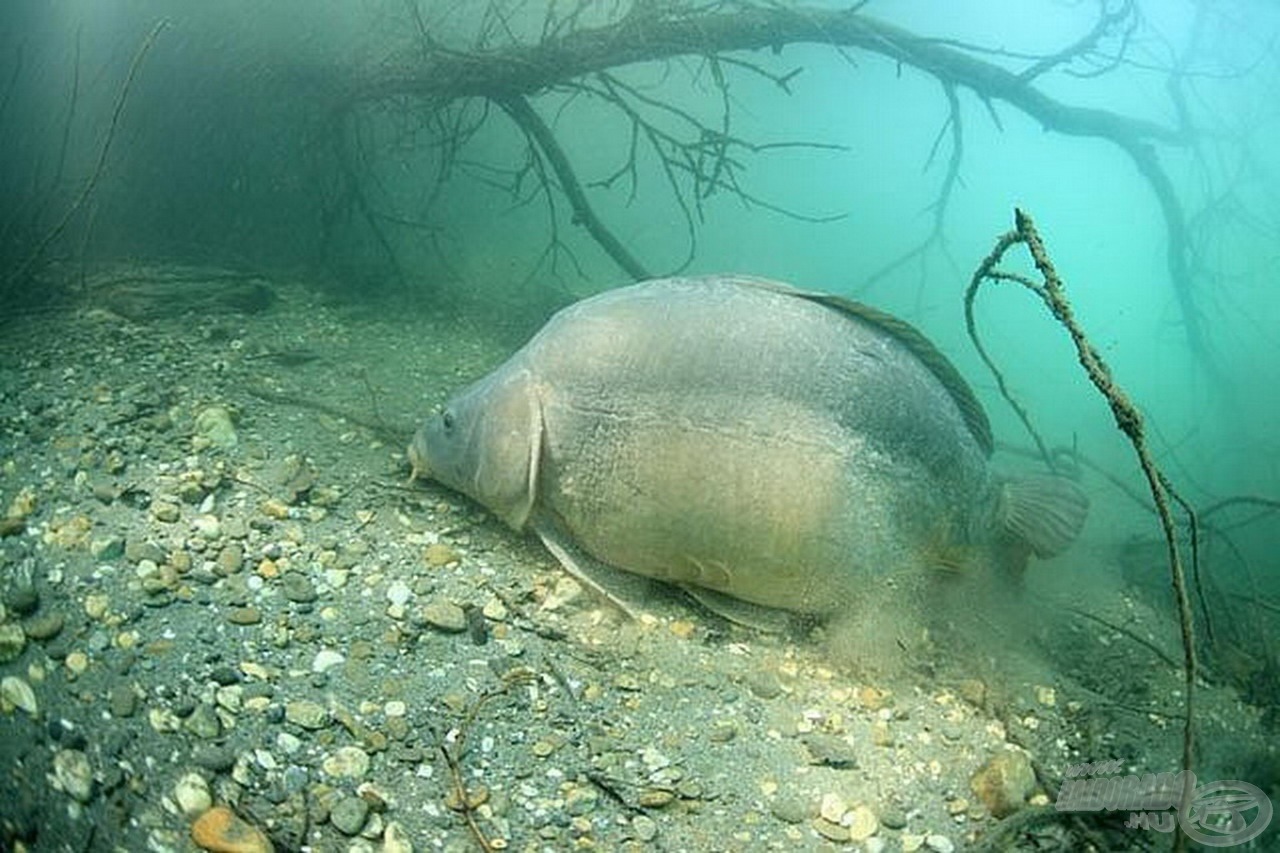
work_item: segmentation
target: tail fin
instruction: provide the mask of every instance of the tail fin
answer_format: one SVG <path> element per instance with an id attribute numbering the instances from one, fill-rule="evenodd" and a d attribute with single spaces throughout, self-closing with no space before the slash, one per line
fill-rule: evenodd
<path id="1" fill-rule="evenodd" d="M 1074 482 L 1059 476 L 1042 475 L 1011 480 L 1003 484 L 1000 506 L 1000 521 L 1004 529 L 1027 546 L 1038 557 L 1050 557 L 1063 551 L 1075 540 L 1084 524 L 1089 506 L 1088 499 Z"/>

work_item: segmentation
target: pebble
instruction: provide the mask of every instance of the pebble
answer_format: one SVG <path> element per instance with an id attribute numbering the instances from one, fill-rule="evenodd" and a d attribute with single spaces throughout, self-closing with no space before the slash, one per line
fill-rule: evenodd
<path id="1" fill-rule="evenodd" d="M 285 720 L 308 730 L 318 730 L 329 724 L 329 712 L 325 707 L 315 702 L 307 700 L 294 700 L 287 703 L 285 709 Z"/>
<path id="2" fill-rule="evenodd" d="M 126 684 L 117 684 L 112 687 L 108 694 L 108 709 L 113 717 L 120 718 L 132 717 L 136 713 L 137 705 L 137 697 L 131 686 Z"/>
<path id="3" fill-rule="evenodd" d="M 414 853 L 414 849 L 407 831 L 396 822 L 388 822 L 385 828 L 382 840 L 382 853 Z"/>
<path id="4" fill-rule="evenodd" d="M 845 801 L 836 793 L 825 793 L 820 801 L 819 812 L 819 817 L 834 824 L 840 824 L 847 809 Z"/>
<path id="5" fill-rule="evenodd" d="M 28 682 L 18 676 L 5 676 L 0 682 L 0 706 L 6 714 L 16 708 L 23 711 L 33 717 L 38 716 L 39 708 L 37 699 L 33 689 Z"/>
<path id="6" fill-rule="evenodd" d="M 370 756 L 362 749 L 355 746 L 346 746 L 339 749 L 324 759 L 322 766 L 325 772 L 333 777 L 358 779 L 363 777 L 368 773 L 370 766 Z"/>
<path id="7" fill-rule="evenodd" d="M 227 620 L 233 624 L 245 626 L 260 623 L 262 618 L 260 611 L 256 608 L 251 606 L 234 608 L 227 613 Z"/>
<path id="8" fill-rule="evenodd" d="M 772 699 L 780 695 L 783 691 L 781 682 L 775 673 L 769 671 L 751 670 L 745 676 L 746 687 L 756 696 L 762 699 Z"/>
<path id="9" fill-rule="evenodd" d="M 789 824 L 801 824 L 809 815 L 808 807 L 803 798 L 796 796 L 780 795 L 770 803 L 770 812 L 775 818 Z"/>
<path id="10" fill-rule="evenodd" d="M 364 828 L 369 816 L 369 804 L 363 799 L 359 797 L 344 797 L 334 805 L 330 814 L 330 821 L 334 827 L 347 836 L 353 836 L 361 832 Z"/>
<path id="11" fill-rule="evenodd" d="M 64 663 L 70 673 L 75 676 L 81 675 L 87 670 L 89 663 L 89 659 L 85 653 L 78 651 L 74 651 L 67 654 Z"/>
<path id="12" fill-rule="evenodd" d="M 22 627 L 27 639 L 41 641 L 52 639 L 61 632 L 65 624 L 65 620 L 62 614 L 54 611 L 34 616 L 23 622 Z"/>
<path id="13" fill-rule="evenodd" d="M 39 596 L 34 587 L 29 584 L 25 583 L 17 586 L 9 591 L 4 600 L 5 606 L 20 616 L 30 615 L 39 607 Z"/>
<path id="14" fill-rule="evenodd" d="M 993 756 L 974 773 L 970 781 L 971 788 L 995 818 L 1004 818 L 1021 808 L 1034 790 L 1035 784 L 1035 775 L 1029 758 L 1025 752 L 1019 749 L 1004 749 Z"/>
<path id="15" fill-rule="evenodd" d="M 241 819 L 226 807 L 218 806 L 205 811 L 193 824 L 191 830 L 192 840 L 200 847 L 213 853 L 273 853 L 274 848 L 265 834 L 256 827 Z"/>
<path id="16" fill-rule="evenodd" d="M 154 504 L 151 508 L 151 513 L 154 519 L 162 523 L 173 523 L 177 522 L 180 516 L 180 508 L 175 504 L 161 501 Z"/>
<path id="17" fill-rule="evenodd" d="M 853 809 L 845 820 L 849 833 L 850 840 L 856 842 L 863 842 L 875 835 L 879 828 L 879 821 L 875 813 L 868 806 L 860 805 Z"/>
<path id="18" fill-rule="evenodd" d="M 233 543 L 222 549 L 219 553 L 215 563 L 218 574 L 226 576 L 237 574 L 242 570 L 244 563 L 244 552 L 242 546 Z"/>
<path id="19" fill-rule="evenodd" d="M 467 626 L 466 615 L 461 607 L 449 601 L 438 599 L 434 599 L 423 605 L 420 612 L 421 618 L 429 625 L 439 630 L 450 633 L 460 633 L 466 630 Z"/>
<path id="20" fill-rule="evenodd" d="M 217 738 L 222 732 L 222 725 L 215 709 L 210 705 L 201 703 L 183 723 L 184 728 L 201 739 L 210 740 Z"/>
<path id="21" fill-rule="evenodd" d="M 25 647 L 27 637 L 22 627 L 15 623 L 0 624 L 0 663 L 12 661 L 20 655 Z"/>
<path id="22" fill-rule="evenodd" d="M 893 808 L 887 808 L 879 816 L 880 823 L 884 826 L 890 829 L 900 830 L 907 825 L 907 818 L 905 812 L 899 809 Z"/>
<path id="23" fill-rule="evenodd" d="M 803 736 L 801 740 L 810 754 L 810 764 L 826 766 L 838 769 L 851 769 L 856 767 L 858 763 L 856 751 L 845 739 L 837 736 L 820 733 L 811 733 Z"/>
<path id="24" fill-rule="evenodd" d="M 212 541 L 221 537 L 222 533 L 222 527 L 220 521 L 216 516 L 209 514 L 204 514 L 195 517 L 192 521 L 192 528 L 196 534 L 208 541 Z"/>
<path id="25" fill-rule="evenodd" d="M 638 840 L 645 842 L 653 841 L 657 837 L 658 831 L 657 823 L 652 819 L 644 815 L 637 815 L 631 822 L 632 828 Z"/>
<path id="26" fill-rule="evenodd" d="M 55 753 L 53 760 L 54 779 L 57 787 L 79 802 L 86 803 L 91 799 L 93 791 L 93 773 L 87 757 L 82 751 L 75 749 L 63 749 Z"/>
<path id="27" fill-rule="evenodd" d="M 191 757 L 193 762 L 201 767 L 216 773 L 222 773 L 228 771 L 234 766 L 236 759 L 236 752 L 229 746 L 217 744 L 199 744 L 193 749 Z"/>
<path id="28" fill-rule="evenodd" d="M 296 571 L 286 573 L 282 579 L 282 590 L 285 598 L 294 603 L 312 603 L 319 597 L 312 581 L 305 575 Z"/>
<path id="29" fill-rule="evenodd" d="M 431 568 L 440 568 L 460 561 L 461 557 L 449 545 L 442 543 L 434 543 L 427 546 L 424 552 L 424 560 Z"/>
<path id="30" fill-rule="evenodd" d="M 312 672 L 318 673 L 322 673 L 345 662 L 345 657 L 339 652 L 329 649 L 321 649 L 313 658 L 311 666 Z"/>
<path id="31" fill-rule="evenodd" d="M 935 853 L 954 853 L 955 845 L 947 836 L 939 834 L 930 834 L 925 839 L 925 846 Z"/>
<path id="32" fill-rule="evenodd" d="M 181 777 L 174 786 L 173 798 L 184 816 L 191 817 L 206 811 L 212 806 L 212 797 L 208 784 L 201 774 L 194 772 L 189 772 Z"/>

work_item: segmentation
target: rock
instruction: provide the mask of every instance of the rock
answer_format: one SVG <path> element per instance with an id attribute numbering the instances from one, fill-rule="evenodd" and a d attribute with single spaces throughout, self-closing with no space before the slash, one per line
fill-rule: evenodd
<path id="1" fill-rule="evenodd" d="M 211 514 L 201 514 L 192 519 L 191 525 L 194 532 L 199 536 L 207 541 L 217 540 L 222 534 L 222 527 L 218 518 Z"/>
<path id="2" fill-rule="evenodd" d="M 857 756 L 854 748 L 841 737 L 820 733 L 810 733 L 801 737 L 801 741 L 809 752 L 811 764 L 841 769 L 851 769 L 857 766 Z"/>
<path id="3" fill-rule="evenodd" d="M 228 576 L 239 573 L 243 567 L 244 561 L 244 551 L 241 545 L 234 543 L 227 546 L 220 551 L 215 562 L 217 574 Z"/>
<path id="4" fill-rule="evenodd" d="M 26 634 L 20 625 L 13 623 L 0 624 L 0 663 L 5 663 L 16 659 L 22 652 L 26 644 Z"/>
<path id="5" fill-rule="evenodd" d="M 427 546 L 424 552 L 424 560 L 429 567 L 438 568 L 459 562 L 462 558 L 447 544 L 437 542 Z"/>
<path id="6" fill-rule="evenodd" d="M 1029 756 L 1020 749 L 1010 748 L 1001 751 L 992 757 L 973 774 L 970 781 L 971 788 L 993 816 L 998 819 L 1006 817 L 1021 808 L 1034 790 L 1035 777 Z"/>
<path id="7" fill-rule="evenodd" d="M 63 629 L 65 621 L 62 613 L 53 611 L 31 617 L 22 623 L 23 631 L 28 639 L 43 641 L 51 639 L 58 635 Z"/>
<path id="8" fill-rule="evenodd" d="M 344 797 L 335 804 L 330 813 L 330 821 L 334 827 L 347 836 L 354 836 L 363 830 L 368 819 L 370 809 L 368 803 L 360 797 Z"/>
<path id="9" fill-rule="evenodd" d="M 313 583 L 307 576 L 300 572 L 286 572 L 282 579 L 282 591 L 285 598 L 293 603 L 312 603 L 319 597 Z"/>
<path id="10" fill-rule="evenodd" d="M 774 799 L 770 805 L 770 813 L 779 820 L 789 824 L 800 824 L 809 817 L 809 809 L 804 799 L 799 796 L 783 794 Z"/>
<path id="11" fill-rule="evenodd" d="M 274 849 L 270 841 L 262 831 L 240 818 L 227 808 L 220 806 L 205 811 L 193 824 L 191 830 L 192 840 L 202 849 L 216 853 L 273 853 Z"/>
<path id="12" fill-rule="evenodd" d="M 111 535 L 93 539 L 89 542 L 89 550 L 95 559 L 106 562 L 116 560 L 124 554 L 124 540 L 118 536 Z M 104 503 L 110 503 L 110 500 L 104 500 Z"/>
<path id="13" fill-rule="evenodd" d="M 195 736 L 205 740 L 212 740 L 220 736 L 222 732 L 222 725 L 214 707 L 208 704 L 200 703 L 193 712 L 184 722 L 184 727 Z"/>
<path id="14" fill-rule="evenodd" d="M 338 749 L 332 754 L 326 757 L 322 763 L 323 770 L 332 777 L 342 778 L 361 779 L 368 773 L 370 765 L 370 756 L 362 749 L 355 746 L 347 746 Z"/>
<path id="15" fill-rule="evenodd" d="M 236 753 L 230 746 L 215 744 L 197 744 L 192 752 L 191 760 L 201 767 L 216 773 L 228 772 L 234 765 L 236 760 Z"/>
<path id="16" fill-rule="evenodd" d="M 401 607 L 405 606 L 412 596 L 412 590 L 404 581 L 396 580 L 389 585 L 386 593 L 386 597 L 391 606 Z"/>
<path id="17" fill-rule="evenodd" d="M 397 823 L 393 821 L 386 824 L 382 839 L 382 853 L 414 853 L 414 848 L 407 832 Z"/>
<path id="18" fill-rule="evenodd" d="M 5 606 L 20 616 L 30 615 L 39 607 L 39 595 L 33 586 L 28 583 L 22 583 L 9 590 L 4 600 Z"/>
<path id="19" fill-rule="evenodd" d="M 896 808 L 886 808 L 879 816 L 880 823 L 887 828 L 898 830 L 903 829 L 907 824 L 907 818 L 905 812 Z"/>
<path id="20" fill-rule="evenodd" d="M 318 730 L 329 724 L 329 713 L 327 709 L 317 703 L 307 700 L 295 700 L 287 703 L 285 710 L 285 720 L 308 730 Z"/>
<path id="21" fill-rule="evenodd" d="M 260 611 L 256 608 L 251 606 L 234 608 L 227 613 L 226 619 L 233 624 L 244 626 L 258 624 L 262 618 Z"/>
<path id="22" fill-rule="evenodd" d="M 136 713 L 137 705 L 137 697 L 131 686 L 126 684 L 117 684 L 110 689 L 108 695 L 108 709 L 113 717 L 120 718 L 132 717 Z"/>
<path id="23" fill-rule="evenodd" d="M 203 440 L 206 446 L 211 446 L 226 450 L 236 447 L 238 443 L 238 437 L 232 422 L 231 413 L 224 405 L 209 405 L 198 412 L 195 419 L 195 429 L 198 438 Z"/>
<path id="24" fill-rule="evenodd" d="M 53 760 L 54 785 L 80 803 L 86 803 L 92 798 L 94 782 L 92 769 L 85 753 L 77 749 L 63 749 L 55 753 Z"/>
<path id="25" fill-rule="evenodd" d="M 426 603 L 421 609 L 420 614 L 423 621 L 432 627 L 448 633 L 460 633 L 466 630 L 467 626 L 466 616 L 462 608 L 452 602 L 440 599 L 435 599 Z"/>
<path id="26" fill-rule="evenodd" d="M 212 805 L 211 793 L 207 782 L 199 773 L 189 772 L 181 777 L 175 785 L 172 797 L 185 817 L 191 817 L 207 811 Z"/>
<path id="27" fill-rule="evenodd" d="M 151 515 L 157 521 L 163 523 L 174 523 L 178 521 L 180 516 L 180 509 L 178 505 L 167 501 L 158 501 L 151 506 Z"/>
<path id="28" fill-rule="evenodd" d="M 64 663 L 69 673 L 73 676 L 77 677 L 84 674 L 88 670 L 89 662 L 88 656 L 84 652 L 78 651 L 73 651 L 66 655 Z"/>
<path id="29" fill-rule="evenodd" d="M 339 652 L 329 649 L 323 649 L 314 656 L 311 667 L 313 672 L 321 673 L 326 671 L 345 662 L 344 656 Z"/>
<path id="30" fill-rule="evenodd" d="M 775 673 L 765 670 L 749 670 L 745 675 L 746 686 L 754 695 L 762 699 L 770 699 L 775 698 L 783 692 L 782 684 Z"/>
<path id="31" fill-rule="evenodd" d="M 931 851 L 935 853 L 954 853 L 955 847 L 954 843 L 946 836 L 939 834 L 930 834 L 925 839 L 925 846 Z"/>
<path id="32" fill-rule="evenodd" d="M 860 805 L 853 809 L 845 819 L 849 833 L 850 840 L 856 842 L 863 842 L 875 835 L 879 828 L 879 822 L 875 813 L 868 806 Z"/>
<path id="33" fill-rule="evenodd" d="M 5 676 L 0 682 L 0 707 L 5 713 L 9 713 L 16 709 L 21 710 L 33 717 L 37 716 L 39 712 L 38 702 L 33 689 L 28 682 L 18 676 Z"/>
<path id="34" fill-rule="evenodd" d="M 658 831 L 657 823 L 652 819 L 645 815 L 637 815 L 632 819 L 631 824 L 637 839 L 643 842 L 651 842 L 657 837 Z"/>

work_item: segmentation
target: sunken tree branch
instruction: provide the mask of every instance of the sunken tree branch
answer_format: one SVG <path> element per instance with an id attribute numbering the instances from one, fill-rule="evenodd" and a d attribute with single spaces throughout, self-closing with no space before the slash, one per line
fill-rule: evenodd
<path id="1" fill-rule="evenodd" d="M 841 11 L 763 3 L 637 3 L 621 18 L 594 26 L 582 23 L 583 3 L 559 19 L 549 18 L 540 35 L 522 41 L 503 18 L 473 50 L 450 49 L 424 36 L 418 49 L 404 59 L 356 76 L 345 97 L 346 107 L 409 96 L 434 105 L 477 96 L 502 106 L 552 168 L 577 220 L 629 275 L 638 276 L 645 270 L 592 209 L 571 164 L 550 128 L 533 109 L 527 99 L 551 91 L 587 92 L 623 110 L 634 124 L 631 162 L 620 171 L 633 170 L 637 138 L 658 151 L 669 182 L 683 180 L 744 195 L 735 178 L 729 142 L 745 147 L 727 132 L 728 98 L 723 128 L 698 125 L 697 138 L 677 142 L 660 138 L 659 124 L 637 114 L 642 103 L 609 72 L 625 65 L 684 57 L 702 58 L 723 94 L 722 65 L 740 61 L 729 53 L 780 49 L 789 44 L 809 43 L 879 55 L 938 79 L 949 100 L 952 158 L 934 222 L 940 222 L 961 151 L 956 91 L 965 88 L 986 104 L 996 122 L 995 104 L 1004 103 L 1056 133 L 1105 140 L 1125 152 L 1152 190 L 1164 219 L 1168 241 L 1167 265 L 1191 348 L 1205 357 L 1205 334 L 1193 287 L 1186 216 L 1157 152 L 1157 146 L 1185 144 L 1189 131 L 1103 109 L 1070 104 L 1047 94 L 1035 85 L 1049 70 L 1085 65 L 1082 76 L 1101 74 L 1120 63 L 1137 15 L 1132 0 L 1101 1 L 1095 26 L 1074 43 L 1049 56 L 1022 56 L 922 35 L 861 12 L 863 3 Z M 1109 54 L 1100 45 L 1106 38 L 1121 44 Z M 687 198 L 677 195 L 692 226 Z M 774 79 L 785 90 L 791 75 Z"/>

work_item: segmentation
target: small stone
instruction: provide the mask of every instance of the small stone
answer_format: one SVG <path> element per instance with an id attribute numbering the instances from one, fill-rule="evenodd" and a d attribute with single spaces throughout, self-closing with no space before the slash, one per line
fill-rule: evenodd
<path id="1" fill-rule="evenodd" d="M 191 817 L 206 811 L 212 806 L 212 799 L 210 790 L 207 782 L 199 773 L 189 772 L 181 777 L 175 785 L 172 797 L 185 817 Z"/>
<path id="2" fill-rule="evenodd" d="M 648 788 L 640 792 L 637 799 L 640 806 L 644 808 L 656 809 L 665 807 L 675 800 L 675 795 L 673 791 L 662 788 Z"/>
<path id="3" fill-rule="evenodd" d="M 914 853 L 923 847 L 927 836 L 911 833 L 903 833 L 899 839 L 902 845 L 903 853 Z"/>
<path id="4" fill-rule="evenodd" d="M 745 679 L 747 688 L 756 696 L 762 699 L 770 699 L 775 698 L 783 692 L 782 684 L 777 675 L 771 671 L 751 670 L 746 675 Z"/>
<path id="5" fill-rule="evenodd" d="M 774 799 L 770 805 L 770 812 L 775 818 L 789 824 L 801 824 L 810 814 L 807 804 L 801 797 L 783 794 Z"/>
<path id="6" fill-rule="evenodd" d="M 390 605 L 397 607 L 404 607 L 412 597 L 413 593 L 408 584 L 401 580 L 396 580 L 389 584 L 386 593 L 386 598 Z"/>
<path id="7" fill-rule="evenodd" d="M 439 630 L 449 633 L 459 633 L 465 631 L 467 627 L 466 615 L 461 607 L 449 601 L 436 599 L 426 603 L 421 609 L 420 614 L 422 619 L 429 625 Z"/>
<path id="8" fill-rule="evenodd" d="M 39 596 L 35 588 L 28 583 L 23 583 L 10 590 L 4 601 L 5 606 L 20 616 L 30 615 L 39 607 Z"/>
<path id="9" fill-rule="evenodd" d="M 424 552 L 424 560 L 430 568 L 438 568 L 459 562 L 462 558 L 447 544 L 437 542 L 427 546 Z"/>
<path id="10" fill-rule="evenodd" d="M 495 596 L 489 599 L 482 608 L 481 613 L 488 619 L 495 622 L 505 622 L 509 615 L 508 609 L 501 599 Z"/>
<path id="11" fill-rule="evenodd" d="M 814 830 L 827 839 L 836 842 L 847 842 L 849 839 L 849 830 L 842 825 L 830 821 L 824 818 L 820 817 L 813 820 L 811 824 Z"/>
<path id="12" fill-rule="evenodd" d="M 201 514 L 192 519 L 192 528 L 195 533 L 202 538 L 208 541 L 212 541 L 218 539 L 222 534 L 222 527 L 220 521 L 216 516 L 209 514 Z"/>
<path id="13" fill-rule="evenodd" d="M 258 624 L 262 618 L 260 611 L 256 608 L 251 606 L 234 608 L 227 613 L 226 619 L 233 624 L 244 626 Z"/>
<path id="14" fill-rule="evenodd" d="M 78 677 L 88 670 L 89 660 L 86 654 L 80 651 L 73 651 L 66 656 L 64 663 L 70 674 Z"/>
<path id="15" fill-rule="evenodd" d="M 208 405 L 199 411 L 195 418 L 195 429 L 197 438 L 202 439 L 204 446 L 211 446 L 226 450 L 236 447 L 238 439 L 232 420 L 231 412 L 225 405 Z"/>
<path id="16" fill-rule="evenodd" d="M 6 713 L 11 713 L 15 708 L 23 711 L 33 717 L 37 716 L 39 711 L 38 701 L 33 689 L 27 681 L 17 676 L 5 676 L 0 682 L 0 708 Z"/>
<path id="17" fill-rule="evenodd" d="M 346 746 L 339 749 L 324 759 L 322 766 L 326 773 L 333 777 L 358 779 L 362 778 L 368 773 L 370 765 L 370 756 L 362 749 L 355 746 Z"/>
<path id="18" fill-rule="evenodd" d="M 280 500 L 272 498 L 263 501 L 260 505 L 260 509 L 264 515 L 270 518 L 278 520 L 284 520 L 289 518 L 290 514 L 290 509 L 288 505 Z"/>
<path id="19" fill-rule="evenodd" d="M 872 726 L 872 741 L 876 746 L 885 747 L 889 747 L 894 745 L 895 739 L 888 722 L 881 720 L 877 720 Z"/>
<path id="20" fill-rule="evenodd" d="M 714 722 L 708 735 L 709 740 L 714 743 L 727 743 L 735 739 L 737 732 L 737 727 L 732 721 L 724 720 L 718 720 Z"/>
<path id="21" fill-rule="evenodd" d="M 632 820 L 631 825 L 637 839 L 643 842 L 651 842 L 658 836 L 658 828 L 657 823 L 645 815 L 637 815 Z"/>
<path id="22" fill-rule="evenodd" d="M 1029 758 L 1023 750 L 1010 748 L 998 752 L 974 773 L 970 781 L 971 788 L 992 815 L 998 819 L 1006 817 L 1022 807 L 1035 788 L 1035 775 Z"/>
<path id="23" fill-rule="evenodd" d="M 165 501 L 159 501 L 152 505 L 151 510 L 151 514 L 154 519 L 162 523 L 174 523 L 178 521 L 180 517 L 180 509 L 176 504 Z"/>
<path id="24" fill-rule="evenodd" d="M 939 834 L 929 834 L 925 839 L 925 846 L 935 853 L 954 853 L 955 845 L 947 836 Z"/>
<path id="25" fill-rule="evenodd" d="M 215 709 L 211 705 L 200 703 L 183 724 L 184 728 L 201 739 L 210 740 L 217 738 L 222 732 L 222 725 Z"/>
<path id="26" fill-rule="evenodd" d="M 317 703 L 307 700 L 295 700 L 287 703 L 285 710 L 285 716 L 286 720 L 307 730 L 317 730 L 325 727 L 329 722 L 329 713 L 327 709 Z"/>
<path id="27" fill-rule="evenodd" d="M 270 841 L 262 831 L 240 818 L 228 808 L 219 805 L 203 813 L 193 824 L 191 830 L 192 840 L 200 847 L 213 853 L 273 853 L 274 849 Z"/>
<path id="28" fill-rule="evenodd" d="M 21 625 L 14 623 L 0 624 L 0 663 L 12 661 L 20 655 L 25 647 L 27 636 Z"/>
<path id="29" fill-rule="evenodd" d="M 54 781 L 56 786 L 80 803 L 86 803 L 91 799 L 93 791 L 93 773 L 87 757 L 84 752 L 74 749 L 64 749 L 55 753 L 53 760 Z"/>
<path id="30" fill-rule="evenodd" d="M 86 617 L 96 621 L 102 620 L 108 612 L 110 601 L 109 597 L 105 594 L 99 593 L 95 593 L 84 596 L 83 607 Z"/>
<path id="31" fill-rule="evenodd" d="M 384 706 L 383 712 L 389 718 L 403 718 L 407 713 L 408 709 L 406 703 L 400 700 L 390 700 Z"/>
<path id="32" fill-rule="evenodd" d="M 242 570 L 244 562 L 244 552 L 241 545 L 233 543 L 227 546 L 220 551 L 215 562 L 217 574 L 228 576 L 236 574 Z"/>
<path id="33" fill-rule="evenodd" d="M 311 580 L 303 573 L 294 571 L 285 573 L 282 579 L 282 591 L 286 599 L 295 603 L 312 603 L 319 597 Z"/>
<path id="34" fill-rule="evenodd" d="M 819 816 L 826 821 L 837 824 L 841 823 L 847 808 L 845 801 L 838 795 L 830 792 L 823 795 L 819 808 Z"/>
<path id="35" fill-rule="evenodd" d="M 355 836 L 363 830 L 368 819 L 370 809 L 368 803 L 360 797 L 344 797 L 335 804 L 330 813 L 330 823 L 346 836 Z"/>
<path id="36" fill-rule="evenodd" d="M 22 623 L 23 631 L 28 639 L 43 641 L 56 637 L 63 629 L 65 622 L 63 615 L 56 611 L 52 611 L 30 617 Z"/>
<path id="37" fill-rule="evenodd" d="M 857 756 L 854 748 L 841 737 L 820 733 L 811 733 L 803 736 L 801 740 L 810 754 L 810 764 L 826 766 L 838 769 L 851 769 L 857 766 Z"/>
<path id="38" fill-rule="evenodd" d="M 137 696 L 130 685 L 118 684 L 112 687 L 108 694 L 108 709 L 113 717 L 120 718 L 132 717 L 136 713 L 137 705 Z"/>
<path id="39" fill-rule="evenodd" d="M 323 649 L 314 656 L 311 666 L 312 671 L 316 673 L 323 673 L 336 666 L 342 665 L 345 661 L 344 656 L 339 652 L 329 649 Z"/>
<path id="40" fill-rule="evenodd" d="M 198 744 L 192 751 L 191 758 L 194 763 L 203 768 L 212 772 L 219 773 L 227 772 L 234 766 L 236 759 L 236 753 L 230 746 L 216 744 Z"/>
<path id="41" fill-rule="evenodd" d="M 115 560 L 124 555 L 124 539 L 118 536 L 111 535 L 90 540 L 89 550 L 94 558 L 105 562 Z M 109 499 L 103 503 L 110 503 Z"/>
<path id="42" fill-rule="evenodd" d="M 905 812 L 896 808 L 887 808 L 879 816 L 880 823 L 884 826 L 890 829 L 899 830 L 903 828 L 907 825 L 907 818 Z"/>
<path id="43" fill-rule="evenodd" d="M 850 840 L 856 842 L 862 842 L 875 835 L 879 828 L 879 822 L 875 813 L 868 807 L 864 805 L 858 805 L 846 817 L 844 822 L 847 826 Z"/>
<path id="44" fill-rule="evenodd" d="M 393 821 L 387 823 L 383 832 L 381 853 L 414 853 L 414 848 L 406 830 L 397 823 Z"/>

